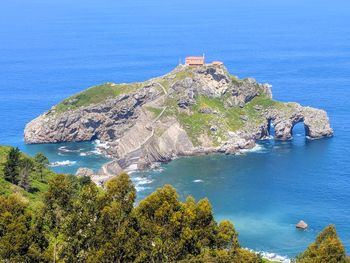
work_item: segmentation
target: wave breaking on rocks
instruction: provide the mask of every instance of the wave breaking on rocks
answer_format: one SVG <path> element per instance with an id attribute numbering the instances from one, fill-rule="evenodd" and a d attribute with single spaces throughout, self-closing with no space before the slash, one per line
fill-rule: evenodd
<path id="1" fill-rule="evenodd" d="M 166 75 L 140 83 L 120 84 L 108 83 L 90 88 L 63 101 L 27 124 L 24 133 L 25 143 L 48 143 L 86 141 L 95 141 L 99 151 L 113 160 L 103 166 L 98 174 L 93 175 L 94 182 L 102 183 L 121 172 L 148 169 L 159 163 L 168 162 L 180 156 L 194 156 L 215 153 L 236 154 L 248 149 L 257 150 L 255 141 L 270 138 L 272 125 L 275 131 L 274 138 L 278 140 L 290 140 L 293 136 L 293 127 L 300 122 L 304 124 L 305 134 L 308 138 L 315 139 L 333 136 L 333 132 L 326 112 L 317 108 L 304 107 L 297 103 L 283 103 L 272 99 L 271 85 L 258 83 L 252 78 L 240 79 L 230 74 L 223 65 L 208 65 L 193 67 L 181 65 Z"/>

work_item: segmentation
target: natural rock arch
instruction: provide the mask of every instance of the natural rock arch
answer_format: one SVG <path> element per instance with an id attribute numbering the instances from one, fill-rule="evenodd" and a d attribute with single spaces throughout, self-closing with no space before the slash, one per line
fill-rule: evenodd
<path id="1" fill-rule="evenodd" d="M 267 120 L 267 129 L 269 134 L 270 134 L 272 123 L 275 131 L 274 138 L 280 140 L 289 140 L 292 138 L 294 126 L 299 123 L 303 123 L 304 125 L 305 135 L 307 138 L 314 139 L 325 137 L 329 137 L 333 135 L 333 131 L 329 124 L 327 113 L 325 111 L 313 108 L 307 107 L 303 107 L 296 103 L 291 103 L 289 108 L 286 110 L 273 111 L 269 112 Z"/>

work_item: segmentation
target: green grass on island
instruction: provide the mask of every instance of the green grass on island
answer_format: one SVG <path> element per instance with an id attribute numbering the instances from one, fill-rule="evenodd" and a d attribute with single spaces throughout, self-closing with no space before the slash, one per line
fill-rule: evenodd
<path id="1" fill-rule="evenodd" d="M 176 117 L 189 136 L 192 142 L 196 146 L 200 146 L 200 137 L 205 136 L 211 139 L 215 146 L 220 145 L 220 142 L 227 139 L 227 131 L 236 131 L 243 128 L 248 124 L 259 124 L 263 119 L 259 110 L 254 107 L 258 105 L 263 109 L 274 107 L 279 108 L 285 107 L 287 110 L 286 104 L 281 103 L 271 99 L 264 95 L 259 95 L 249 102 L 245 104 L 243 108 L 237 107 L 228 107 L 224 105 L 225 100 L 229 99 L 229 95 L 225 94 L 219 98 L 211 98 L 204 96 L 196 96 L 196 104 L 191 106 L 189 112 L 180 111 L 177 104 L 178 97 L 168 96 L 165 103 L 166 109 L 161 118 L 169 116 Z M 172 72 L 164 76 L 143 82 L 138 83 L 122 84 L 107 83 L 89 88 L 64 100 L 60 103 L 53 107 L 50 113 L 57 114 L 63 113 L 69 110 L 75 110 L 79 108 L 100 103 L 109 98 L 114 98 L 122 94 L 126 94 L 134 91 L 152 83 L 159 83 L 155 86 L 159 91 L 168 90 L 175 82 L 188 78 L 192 78 L 194 74 L 191 68 L 184 68 L 179 71 Z M 145 109 L 150 112 L 156 117 L 162 112 L 163 108 L 159 107 L 151 107 L 149 106 Z M 247 80 L 238 78 L 232 75 L 229 75 L 234 85 L 239 86 L 243 85 Z M 203 109 L 209 109 L 215 114 L 209 114 L 203 113 Z M 216 126 L 217 130 L 213 132 L 209 127 Z"/>
<path id="2" fill-rule="evenodd" d="M 58 104 L 54 108 L 56 113 L 61 113 L 69 110 L 73 110 L 77 109 L 81 107 L 87 106 L 99 103 L 109 98 L 114 98 L 122 94 L 126 94 L 130 92 L 134 91 L 142 87 L 142 83 L 119 84 L 109 83 L 105 83 L 105 84 L 94 86 L 83 91 L 64 100 Z"/>
<path id="3" fill-rule="evenodd" d="M 190 108 L 190 113 L 180 112 L 177 109 L 176 101 L 170 101 L 168 104 L 167 115 L 175 115 L 188 134 L 193 144 L 196 146 L 200 145 L 199 137 L 204 134 L 212 138 L 216 145 L 220 144 L 219 138 L 224 140 L 227 133 L 227 131 L 236 131 L 244 127 L 247 124 L 243 121 L 243 117 L 248 119 L 247 123 L 259 123 L 264 119 L 261 115 L 261 110 L 275 107 L 278 108 L 284 107 L 283 103 L 271 99 L 263 95 L 261 95 L 256 97 L 245 105 L 243 108 L 237 107 L 224 107 L 224 98 L 211 98 L 204 96 L 200 96 L 196 98 L 197 103 Z M 211 126 L 216 126 L 218 130 L 213 133 L 210 129 Z M 202 113 L 204 109 L 208 109 L 212 112 L 210 114 Z M 255 106 L 261 106 L 260 110 L 257 110 Z"/>
<path id="4" fill-rule="evenodd" d="M 194 76 L 190 69 L 186 69 L 176 73 L 169 78 L 159 78 L 149 81 L 142 82 L 136 83 L 131 83 L 117 84 L 108 82 L 103 84 L 94 86 L 80 92 L 64 100 L 55 106 L 54 107 L 54 113 L 61 113 L 65 112 L 69 110 L 74 110 L 78 108 L 100 103 L 107 99 L 116 97 L 120 95 L 129 93 L 135 91 L 140 88 L 144 86 L 153 82 L 158 83 L 162 86 L 167 90 L 177 81 Z"/>
<path id="5" fill-rule="evenodd" d="M 163 110 L 164 109 L 149 106 L 145 108 L 147 109 L 146 110 L 152 113 L 154 117 L 154 118 L 160 115 L 160 114 Z"/>

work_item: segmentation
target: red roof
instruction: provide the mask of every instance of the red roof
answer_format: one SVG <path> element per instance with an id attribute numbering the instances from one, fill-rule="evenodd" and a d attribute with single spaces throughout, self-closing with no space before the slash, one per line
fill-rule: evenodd
<path id="1" fill-rule="evenodd" d="M 188 56 L 190 57 L 186 57 L 186 64 L 189 65 L 203 65 L 204 63 L 204 57 L 200 56 Z"/>

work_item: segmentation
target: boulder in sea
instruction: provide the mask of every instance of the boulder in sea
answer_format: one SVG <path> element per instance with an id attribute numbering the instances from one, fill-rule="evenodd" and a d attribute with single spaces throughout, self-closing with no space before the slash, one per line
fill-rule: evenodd
<path id="1" fill-rule="evenodd" d="M 300 229 L 304 229 L 305 230 L 308 226 L 309 225 L 302 220 L 301 219 L 297 225 L 296 223 L 296 228 Z"/>

